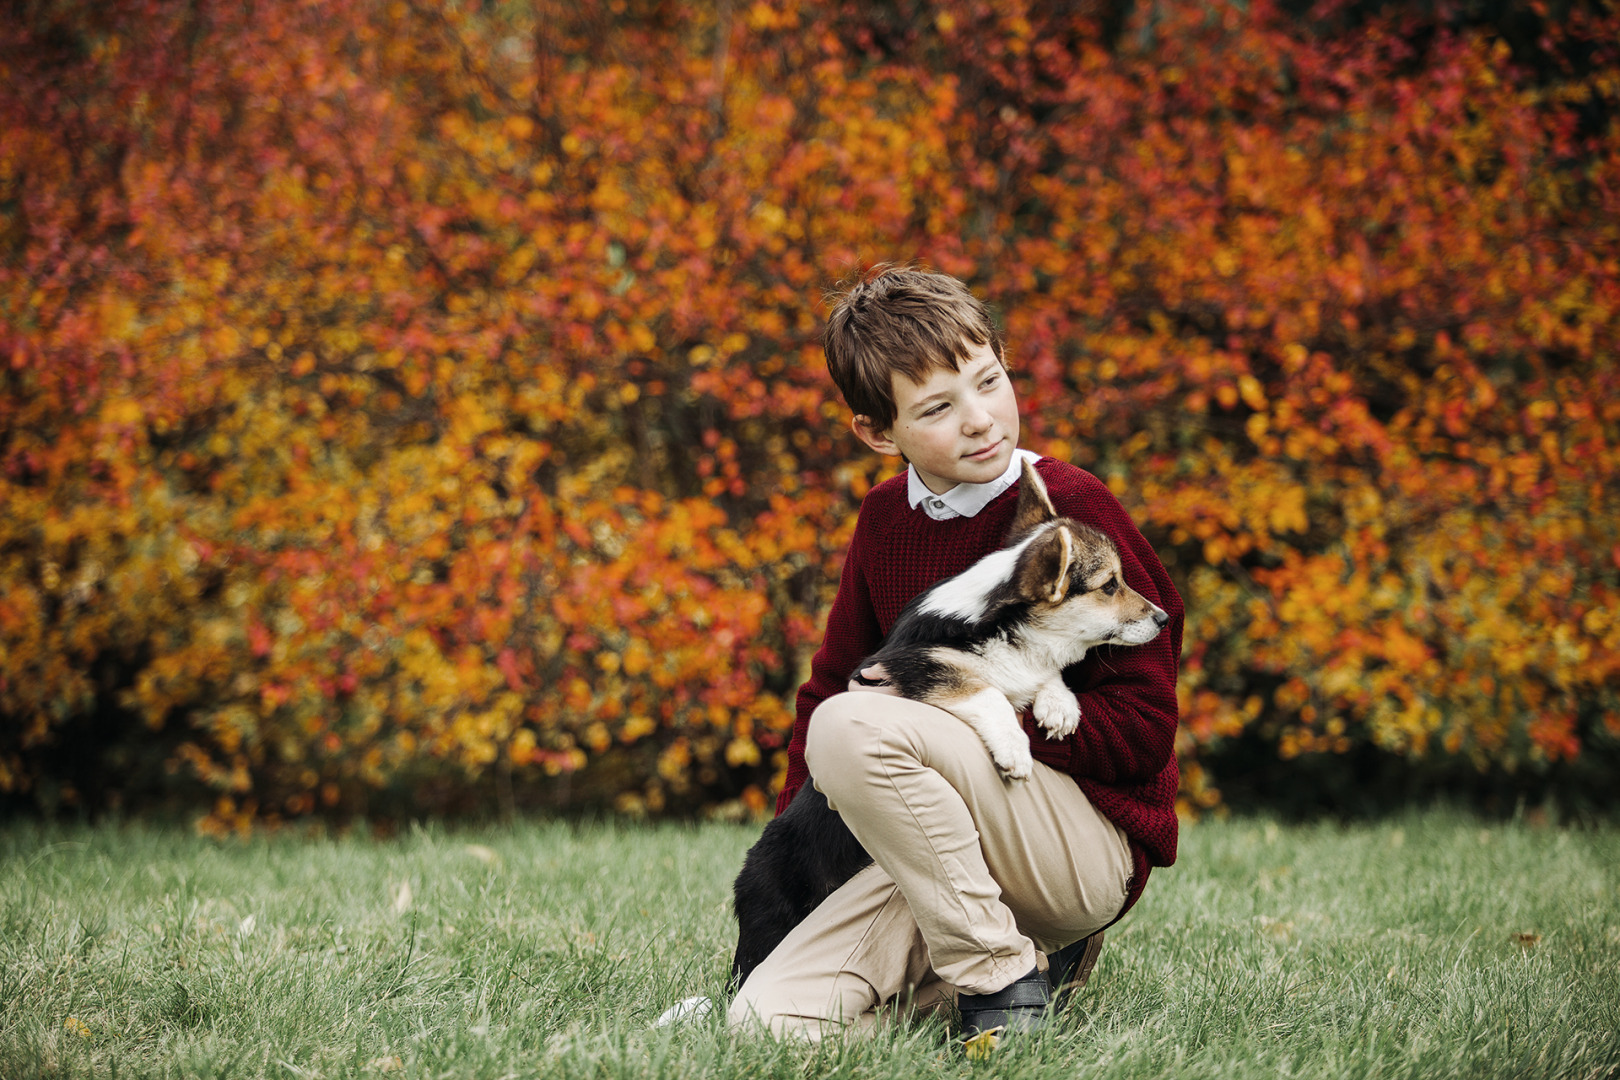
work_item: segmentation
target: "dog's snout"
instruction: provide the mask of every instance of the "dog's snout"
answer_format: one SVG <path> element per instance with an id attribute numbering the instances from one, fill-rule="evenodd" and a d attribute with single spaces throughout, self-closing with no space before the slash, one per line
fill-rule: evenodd
<path id="1" fill-rule="evenodd" d="M 1154 622 L 1158 627 L 1163 628 L 1168 622 L 1170 617 L 1165 611 L 1155 606 L 1153 609 L 1152 618 Z"/>

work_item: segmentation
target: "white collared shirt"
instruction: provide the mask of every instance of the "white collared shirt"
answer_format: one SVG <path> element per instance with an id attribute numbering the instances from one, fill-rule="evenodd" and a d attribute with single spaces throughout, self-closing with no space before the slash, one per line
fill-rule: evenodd
<path id="1" fill-rule="evenodd" d="M 1031 451 L 1021 448 L 1016 450 L 1006 471 L 995 480 L 983 483 L 960 483 L 945 493 L 937 496 L 922 482 L 914 467 L 908 465 L 908 497 L 912 509 L 920 506 L 930 518 L 941 521 L 962 517 L 973 517 L 991 501 L 1009 488 L 1020 477 L 1022 461 L 1037 462 L 1041 456 Z"/>

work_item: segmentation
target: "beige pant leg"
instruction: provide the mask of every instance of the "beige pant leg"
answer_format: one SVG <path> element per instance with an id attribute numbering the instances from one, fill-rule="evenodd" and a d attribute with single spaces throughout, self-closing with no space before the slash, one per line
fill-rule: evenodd
<path id="1" fill-rule="evenodd" d="M 946 981 L 964 992 L 985 993 L 999 989 L 1036 966 L 1035 951 L 1051 951 L 1082 937 L 1110 921 L 1123 905 L 1132 865 L 1125 835 L 1093 808 L 1072 778 L 1043 765 L 1025 782 L 1002 780 L 979 737 L 961 720 L 932 706 L 888 695 L 854 691 L 825 700 L 809 724 L 806 759 L 815 782 L 873 858 L 892 877 L 907 900 L 930 951 L 932 968 Z"/>
<path id="2" fill-rule="evenodd" d="M 750 975 L 733 1000 L 728 1017 L 733 1027 L 761 1023 L 777 1036 L 792 1035 L 816 1040 L 847 1027 L 864 1034 L 878 1024 L 877 1007 L 892 1000 L 904 1011 L 924 1012 L 952 999 L 951 992 L 929 969 L 927 948 L 906 903 L 889 876 L 874 863 L 837 890 L 792 931 Z"/>
<path id="3" fill-rule="evenodd" d="M 846 1023 L 869 1029 L 874 1007 L 909 992 L 919 1007 L 936 1003 L 953 988 L 981 994 L 999 989 L 1037 965 L 1036 953 L 1053 951 L 1109 923 L 1123 905 L 1132 866 L 1126 836 L 1093 808 L 1072 778 L 1037 762 L 1030 781 L 1003 781 L 978 736 L 959 719 L 931 706 L 883 694 L 852 692 L 831 697 L 819 707 L 810 724 L 806 758 L 815 781 L 877 863 L 837 891 L 788 936 L 741 988 L 730 1015 L 735 1023 L 757 1018 L 779 1034 L 791 1031 L 815 1037 Z"/>

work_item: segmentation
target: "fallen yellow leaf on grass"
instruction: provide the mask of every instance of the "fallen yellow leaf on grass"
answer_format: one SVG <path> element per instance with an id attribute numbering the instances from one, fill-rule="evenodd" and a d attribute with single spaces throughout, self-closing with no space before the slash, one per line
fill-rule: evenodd
<path id="1" fill-rule="evenodd" d="M 1524 949 L 1528 949 L 1533 947 L 1538 944 L 1541 939 L 1540 933 L 1526 932 L 1517 932 L 1512 935 L 1513 940 Z"/>
<path id="2" fill-rule="evenodd" d="M 385 1055 L 373 1059 L 367 1063 L 367 1067 L 382 1072 L 389 1072 L 401 1070 L 404 1066 L 402 1059 L 396 1055 Z"/>
<path id="3" fill-rule="evenodd" d="M 985 1060 L 995 1053 L 999 1045 L 999 1032 L 995 1030 L 988 1030 L 980 1033 L 966 1040 L 962 1046 L 969 1060 Z"/>
<path id="4" fill-rule="evenodd" d="M 66 1019 L 64 1026 L 65 1030 L 86 1038 L 90 1037 L 92 1033 L 88 1025 L 76 1017 L 71 1016 Z"/>

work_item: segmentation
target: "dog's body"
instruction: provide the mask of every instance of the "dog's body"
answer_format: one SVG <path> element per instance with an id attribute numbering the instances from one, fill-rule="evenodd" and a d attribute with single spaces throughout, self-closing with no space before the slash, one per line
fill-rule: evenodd
<path id="1" fill-rule="evenodd" d="M 1060 674 L 1098 644 L 1137 645 L 1154 639 L 1169 615 L 1125 584 L 1117 548 L 1103 533 L 1057 514 L 1039 474 L 1026 462 L 1008 545 L 920 594 L 898 616 L 880 650 L 856 668 L 855 683 L 887 687 L 960 716 L 980 735 L 999 771 L 1010 780 L 1027 780 L 1033 767 L 1028 739 L 1018 721 L 1018 709 L 1032 705 L 1036 722 L 1055 739 L 1075 732 L 1081 708 Z M 740 931 L 732 978 L 737 986 L 812 909 L 872 860 L 811 782 L 804 785 L 786 811 L 771 822 L 749 852 L 733 888 Z"/>

